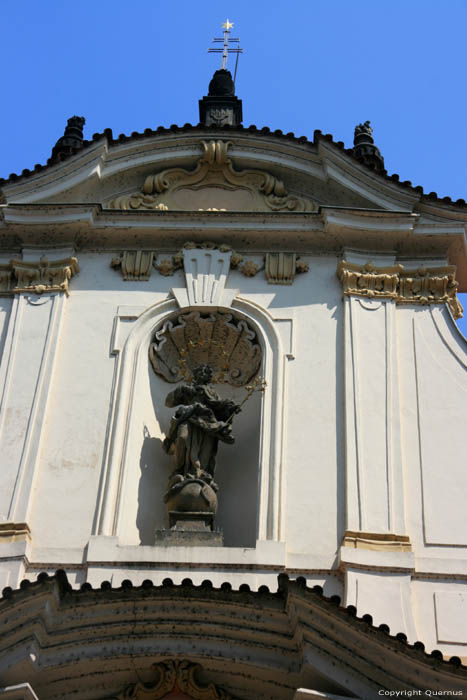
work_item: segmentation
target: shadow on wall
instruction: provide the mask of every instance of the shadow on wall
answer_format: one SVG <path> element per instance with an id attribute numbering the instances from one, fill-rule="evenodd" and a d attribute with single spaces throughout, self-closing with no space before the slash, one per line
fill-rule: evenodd
<path id="1" fill-rule="evenodd" d="M 261 394 L 255 393 L 244 405 L 242 411 L 235 419 L 233 426 L 234 445 L 219 443 L 216 472 L 216 481 L 219 486 L 217 524 L 223 531 L 225 546 L 254 548 L 256 544 L 258 498 L 260 424 L 261 410 Z M 239 404 L 247 391 L 243 388 L 236 388 L 226 385 L 215 387 L 219 394 L 231 398 Z"/>
<path id="2" fill-rule="evenodd" d="M 163 502 L 163 496 L 167 487 L 167 480 L 170 470 L 165 468 L 166 464 L 169 460 L 163 449 L 161 438 L 150 437 L 146 429 L 140 456 L 140 469 L 141 473 L 138 490 L 138 508 L 136 524 L 138 529 L 141 545 L 154 546 L 155 530 L 167 527 L 167 519 L 165 513 L 165 506 Z"/>

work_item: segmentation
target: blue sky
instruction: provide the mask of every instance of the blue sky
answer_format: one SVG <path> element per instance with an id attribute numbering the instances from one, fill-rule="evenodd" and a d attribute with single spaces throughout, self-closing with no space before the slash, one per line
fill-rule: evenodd
<path id="1" fill-rule="evenodd" d="M 220 57 L 206 54 L 212 38 L 221 34 L 221 23 L 229 16 L 245 52 L 240 61 L 236 92 L 243 100 L 244 122 L 312 137 L 316 128 L 351 146 L 355 124 L 370 119 L 388 171 L 443 196 L 467 199 L 466 56 L 467 0 L 316 0 L 212 2 L 140 0 L 131 4 L 122 0 L 80 0 L 74 3 L 63 0 L 0 0 L 3 106 L 0 112 L 0 178 L 46 161 L 69 116 L 76 114 L 86 117 L 85 137 L 110 126 L 115 134 L 198 121 L 197 100 L 204 95 Z M 462 329 L 467 335 L 467 320 Z"/>

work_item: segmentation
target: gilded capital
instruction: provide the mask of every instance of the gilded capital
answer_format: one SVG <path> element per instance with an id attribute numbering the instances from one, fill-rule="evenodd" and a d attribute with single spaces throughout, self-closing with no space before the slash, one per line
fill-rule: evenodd
<path id="1" fill-rule="evenodd" d="M 447 303 L 455 319 L 462 317 L 463 309 L 457 297 L 458 284 L 455 279 L 456 266 L 448 266 L 432 268 L 426 268 L 422 266 L 416 269 L 406 269 L 401 265 L 377 267 L 369 261 L 364 265 L 355 264 L 342 260 L 337 266 L 337 275 L 342 284 L 343 296 L 363 296 L 371 298 L 378 297 L 393 299 L 398 304 L 415 304 L 424 305 L 438 303 Z"/>
<path id="2" fill-rule="evenodd" d="M 68 297 L 69 293 L 69 281 L 79 270 L 77 257 L 70 257 L 65 259 L 49 261 L 47 257 L 43 256 L 37 261 L 27 261 L 13 259 L 7 264 L 0 265 L 0 293 L 10 295 L 22 292 L 28 292 L 36 294 L 41 294 L 45 292 L 64 292 Z"/>

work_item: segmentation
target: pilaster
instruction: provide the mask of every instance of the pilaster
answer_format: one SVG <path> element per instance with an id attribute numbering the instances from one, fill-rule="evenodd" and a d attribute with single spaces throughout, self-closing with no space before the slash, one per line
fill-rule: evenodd
<path id="1" fill-rule="evenodd" d="M 69 280 L 79 270 L 76 258 L 70 257 L 49 261 L 44 255 L 38 260 L 27 260 L 30 255 L 26 254 L 22 260 L 11 260 L 5 277 L 7 287 L 2 290 L 3 294 L 13 295 L 13 300 L 3 354 L 0 365 L 0 453 L 2 457 L 2 491 L 0 495 L 0 522 L 6 523 L 11 534 L 22 528 L 29 535 L 28 517 L 31 494 L 36 473 L 42 433 L 47 407 L 65 300 L 69 292 Z M 5 545 L 6 539 L 11 543 L 11 538 L 0 537 L 0 546 Z"/>
<path id="2" fill-rule="evenodd" d="M 394 264 L 390 256 L 385 256 L 377 263 L 341 262 L 337 273 L 342 283 L 345 308 L 345 375 L 346 529 L 339 554 L 340 567 L 345 575 L 345 605 L 356 605 L 359 615 L 371 612 L 376 624 L 389 624 L 392 633 L 402 632 L 412 639 L 416 635 L 410 604 L 411 573 L 414 567 L 410 541 L 405 532 L 405 525 L 400 426 L 399 387 L 395 318 L 402 266 Z"/>

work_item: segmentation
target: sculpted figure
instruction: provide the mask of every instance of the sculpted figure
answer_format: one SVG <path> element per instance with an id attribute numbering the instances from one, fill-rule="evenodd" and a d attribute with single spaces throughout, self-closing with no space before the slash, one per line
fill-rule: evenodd
<path id="1" fill-rule="evenodd" d="M 169 480 L 169 491 L 186 480 L 198 480 L 207 484 L 216 492 L 217 486 L 213 481 L 219 440 L 229 444 L 235 443 L 231 433 L 233 416 L 241 410 L 238 404 L 228 399 L 221 399 L 210 385 L 213 373 L 211 368 L 204 363 L 193 370 L 193 382 L 178 387 L 169 393 L 166 399 L 166 407 L 178 407 L 171 420 L 168 434 L 164 442 L 164 448 L 169 454 L 173 454 L 175 469 Z"/>

